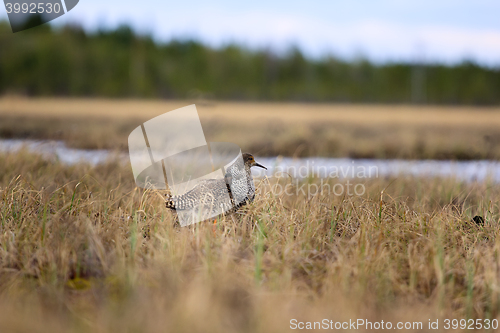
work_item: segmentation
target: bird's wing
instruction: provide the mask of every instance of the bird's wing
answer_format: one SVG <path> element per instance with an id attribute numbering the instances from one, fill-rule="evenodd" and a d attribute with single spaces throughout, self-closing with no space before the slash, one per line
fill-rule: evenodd
<path id="1" fill-rule="evenodd" d="M 171 209 L 180 210 L 187 210 L 195 208 L 201 204 L 205 203 L 208 205 L 214 205 L 215 203 L 222 204 L 226 207 L 228 205 L 232 206 L 230 201 L 228 202 L 228 188 L 224 179 L 208 179 L 199 183 L 191 190 L 181 195 L 169 197 L 166 200 L 166 207 Z"/>

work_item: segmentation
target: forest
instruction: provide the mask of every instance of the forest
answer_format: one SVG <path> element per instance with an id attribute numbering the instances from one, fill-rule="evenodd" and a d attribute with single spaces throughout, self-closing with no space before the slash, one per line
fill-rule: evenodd
<path id="1" fill-rule="evenodd" d="M 14 34 L 6 21 L 0 21 L 0 95 L 81 97 L 190 99 L 249 101 L 274 101 L 415 104 L 480 105 L 498 105 L 500 101 L 500 67 L 485 67 L 469 59 L 457 64 L 393 62 L 378 64 L 365 59 L 343 59 L 333 55 L 316 58 L 307 57 L 300 48 L 291 46 L 288 51 L 281 54 L 268 49 L 252 49 L 236 44 L 227 44 L 216 48 L 197 40 L 175 39 L 164 42 L 157 41 L 151 36 L 138 34 L 130 26 L 122 25 L 115 29 L 87 31 L 76 25 L 57 27 L 47 24 Z"/>

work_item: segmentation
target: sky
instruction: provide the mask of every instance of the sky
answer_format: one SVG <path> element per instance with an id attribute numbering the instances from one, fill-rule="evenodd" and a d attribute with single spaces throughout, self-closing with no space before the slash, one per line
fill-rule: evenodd
<path id="1" fill-rule="evenodd" d="M 81 0 L 72 11 L 54 21 L 55 25 L 77 22 L 89 30 L 101 28 L 112 28 L 124 23 L 129 24 L 142 33 L 151 33 L 157 40 L 167 41 L 173 38 L 195 38 L 215 47 L 234 42 L 253 48 L 269 48 L 279 52 L 285 52 L 292 46 L 298 46 L 309 57 L 333 55 L 347 59 L 366 58 L 376 62 L 411 61 L 455 63 L 465 60 L 472 60 L 487 66 L 500 66 L 500 0 L 387 0 L 311 1 L 255 0 L 249 1 L 219 0 L 205 1 L 197 0 L 171 1 L 147 0 L 136 1 L 128 0 Z M 7 18 L 5 10 L 0 9 L 0 18 Z"/>

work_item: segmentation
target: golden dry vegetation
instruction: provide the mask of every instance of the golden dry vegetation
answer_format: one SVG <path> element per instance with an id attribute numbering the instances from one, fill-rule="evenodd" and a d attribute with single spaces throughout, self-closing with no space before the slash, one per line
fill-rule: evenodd
<path id="1" fill-rule="evenodd" d="M 208 141 L 227 141 L 236 143 L 245 150 L 261 156 L 318 156 L 368 158 L 464 159 L 500 159 L 500 108 L 379 105 L 269 103 L 244 103 L 188 101 L 108 100 L 78 99 L 29 99 L 5 97 L 0 100 L 0 138 L 28 138 L 65 140 L 70 146 L 82 148 L 102 148 L 126 150 L 128 133 L 141 123 L 158 115 L 189 104 L 196 103 L 205 133 Z"/>
<path id="2" fill-rule="evenodd" d="M 500 314 L 500 263 L 499 252 L 500 188 L 489 181 L 464 183 L 453 179 L 404 177 L 354 180 L 367 188 L 361 196 L 335 195 L 327 191 L 309 197 L 293 189 L 284 194 L 271 191 L 273 184 L 292 184 L 289 178 L 259 180 L 257 200 L 236 215 L 219 218 L 215 227 L 207 221 L 183 229 L 176 224 L 174 215 L 165 209 L 158 193 L 136 188 L 130 166 L 113 160 L 103 165 L 67 165 L 23 150 L 0 155 L 0 332 L 288 332 L 292 318 L 306 323 L 327 319 L 337 323 L 360 319 L 376 322 L 422 322 L 422 329 L 427 332 L 429 320 L 439 320 L 442 332 L 445 319 L 498 319 Z M 232 141 L 256 155 L 302 155 L 438 158 L 497 158 L 497 132 L 500 116 L 497 109 L 287 104 L 201 103 L 198 109 L 208 141 Z M 60 139 L 75 147 L 125 149 L 129 132 L 141 123 L 157 115 L 185 105 L 190 102 L 27 99 L 4 98 L 0 100 L 0 137 Z M 477 225 L 470 220 L 475 215 L 485 216 L 485 226 Z M 308 184 L 318 184 L 319 179 L 307 179 Z M 328 179 L 328 185 L 339 183 L 339 179 Z M 358 331 L 373 331 L 363 325 Z"/>
<path id="3" fill-rule="evenodd" d="M 461 183 L 448 179 L 424 179 L 404 178 L 363 180 L 367 192 L 360 196 L 337 196 L 327 192 L 310 197 L 290 190 L 291 195 L 270 191 L 268 187 L 278 181 L 284 185 L 288 179 L 261 180 L 256 201 L 237 215 L 219 219 L 215 227 L 209 221 L 184 228 L 175 225 L 174 216 L 163 208 L 162 199 L 154 192 L 135 188 L 130 166 L 111 161 L 94 167 L 84 164 L 69 166 L 22 151 L 0 156 L 0 332 L 290 332 L 290 320 L 342 322 L 359 319 L 375 322 L 422 322 L 424 331 L 428 331 L 428 321 L 439 319 L 441 331 L 445 319 L 496 319 L 500 313 L 500 269 L 498 229 L 500 192 L 499 187 L 488 183 Z M 485 227 L 475 225 L 470 218 L 477 213 L 485 217 Z M 372 331 L 362 326 L 359 331 Z"/>

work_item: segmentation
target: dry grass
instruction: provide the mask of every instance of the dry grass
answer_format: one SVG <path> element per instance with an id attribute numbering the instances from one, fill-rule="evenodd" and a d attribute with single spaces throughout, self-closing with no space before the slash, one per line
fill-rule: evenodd
<path id="1" fill-rule="evenodd" d="M 499 108 L 457 107 L 342 105 L 267 103 L 237 103 L 219 102 L 209 104 L 201 103 L 197 104 L 203 127 L 208 141 L 227 141 L 236 143 L 245 150 L 258 155 L 314 156 L 382 158 L 453 159 L 500 159 L 500 138 L 498 131 L 500 124 Z M 196 102 L 188 101 L 91 100 L 79 99 L 18 99 L 5 97 L 0 100 L 0 137 L 21 138 L 58 139 L 66 141 L 70 146 L 82 148 L 104 148 L 126 150 L 128 133 L 141 123 L 165 112 Z"/>
<path id="2" fill-rule="evenodd" d="M 267 181 L 261 182 L 258 199 L 236 219 L 226 218 L 219 220 L 215 233 L 210 222 L 183 228 L 178 227 L 155 193 L 135 188 L 130 168 L 113 162 L 93 168 L 87 165 L 67 166 L 24 152 L 0 156 L 0 332 L 7 332 L 284 332 L 290 330 L 290 320 L 294 318 L 300 321 L 366 319 L 372 321 L 422 321 L 426 331 L 429 320 L 448 318 L 497 318 L 499 314 L 500 242 L 496 239 L 498 232 L 500 189 L 485 183 L 465 184 L 443 179 L 376 179 L 365 181 L 366 193 L 361 196 L 336 196 L 325 193 L 309 198 L 299 195 L 275 195 L 267 190 Z M 486 216 L 486 226 L 479 227 L 469 222 L 474 214 Z"/>

